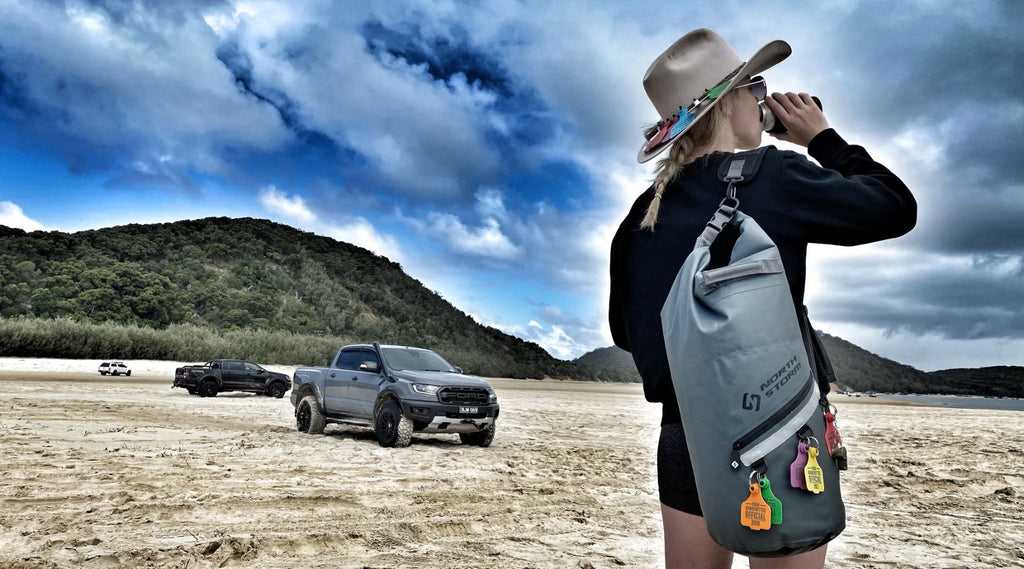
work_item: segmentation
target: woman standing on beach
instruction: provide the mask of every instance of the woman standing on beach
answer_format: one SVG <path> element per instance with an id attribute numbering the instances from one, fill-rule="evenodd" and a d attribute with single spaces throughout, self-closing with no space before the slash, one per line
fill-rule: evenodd
<path id="1" fill-rule="evenodd" d="M 774 137 L 804 147 L 822 166 L 815 165 L 800 154 L 768 147 L 756 178 L 743 189 L 743 212 L 756 219 L 779 248 L 796 308 L 803 306 L 806 249 L 809 243 L 856 245 L 896 237 L 912 229 L 916 221 L 916 203 L 909 189 L 890 170 L 873 160 L 862 147 L 849 145 L 830 125 L 807 93 L 776 93 L 768 98 L 765 80 L 755 75 L 784 60 L 791 52 L 790 45 L 776 39 L 744 63 L 725 41 L 711 30 L 701 29 L 685 35 L 654 61 L 644 77 L 644 88 L 663 122 L 649 130 L 637 160 L 644 163 L 670 148 L 669 155 L 658 163 L 654 184 L 635 201 L 614 237 L 611 252 L 611 292 L 609 318 L 615 344 L 632 353 L 649 401 L 663 404 L 658 457 L 658 480 L 664 530 L 667 568 L 729 569 L 734 555 L 711 540 L 703 520 L 662 335 L 660 311 L 676 275 L 724 193 L 724 184 L 716 177 L 721 161 L 736 150 L 760 147 L 764 104 L 789 130 Z M 785 558 L 751 558 L 750 568 L 822 569 L 826 545 L 813 551 Z"/>

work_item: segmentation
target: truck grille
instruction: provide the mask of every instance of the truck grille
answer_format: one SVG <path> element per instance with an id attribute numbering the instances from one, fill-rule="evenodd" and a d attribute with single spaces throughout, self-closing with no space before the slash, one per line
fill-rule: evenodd
<path id="1" fill-rule="evenodd" d="M 445 387 L 439 391 L 440 402 L 447 404 L 470 405 L 480 405 L 487 404 L 489 400 L 489 394 L 486 389 L 463 387 Z"/>

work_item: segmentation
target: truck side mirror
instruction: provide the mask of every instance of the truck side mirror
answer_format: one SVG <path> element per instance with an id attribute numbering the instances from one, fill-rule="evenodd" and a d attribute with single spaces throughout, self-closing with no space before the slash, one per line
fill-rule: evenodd
<path id="1" fill-rule="evenodd" d="M 371 361 L 364 361 L 359 366 L 359 370 L 372 373 L 378 373 L 380 370 L 378 363 Z"/>
<path id="2" fill-rule="evenodd" d="M 462 368 L 457 366 L 454 367 L 454 368 L 457 373 L 462 374 L 464 373 Z"/>

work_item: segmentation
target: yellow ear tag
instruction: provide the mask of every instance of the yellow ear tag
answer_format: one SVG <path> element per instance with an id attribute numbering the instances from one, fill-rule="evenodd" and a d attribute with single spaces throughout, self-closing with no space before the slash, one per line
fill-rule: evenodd
<path id="1" fill-rule="evenodd" d="M 768 530 L 771 526 L 771 513 L 769 507 L 762 497 L 759 484 L 751 484 L 749 488 L 750 490 L 750 495 L 741 505 L 741 524 L 753 530 Z"/>
<path id="2" fill-rule="evenodd" d="M 822 470 L 816 460 L 819 452 L 816 447 L 808 447 L 808 462 L 804 469 L 807 490 L 815 494 L 823 492 L 825 490 Z"/>

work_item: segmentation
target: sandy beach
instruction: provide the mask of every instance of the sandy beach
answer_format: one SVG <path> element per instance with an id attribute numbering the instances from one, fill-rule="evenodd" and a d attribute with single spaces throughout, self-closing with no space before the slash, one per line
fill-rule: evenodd
<path id="1" fill-rule="evenodd" d="M 644 401 L 639 385 L 492 379 L 503 409 L 491 448 L 465 447 L 454 436 L 415 436 L 409 449 L 381 449 L 367 428 L 331 425 L 321 437 L 296 432 L 290 401 L 236 393 L 205 399 L 171 388 L 174 362 L 131 362 L 132 378 L 101 377 L 96 371 L 99 361 L 0 358 L 0 568 L 408 567 L 597 568 L 662 566 L 662 539 L 654 472 L 658 408 Z M 885 404 L 875 399 L 834 396 L 851 466 L 842 476 L 848 511 L 848 530 L 830 545 L 828 568 L 1024 568 L 1024 413 Z"/>

